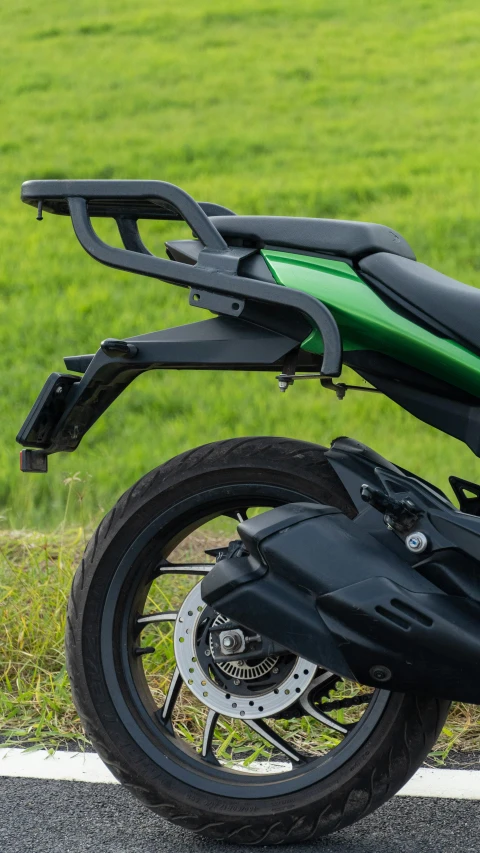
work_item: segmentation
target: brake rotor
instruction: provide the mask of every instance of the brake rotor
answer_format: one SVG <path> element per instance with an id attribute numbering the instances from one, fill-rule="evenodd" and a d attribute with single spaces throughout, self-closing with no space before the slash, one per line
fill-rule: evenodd
<path id="1" fill-rule="evenodd" d="M 198 634 L 207 606 L 201 597 L 201 583 L 197 583 L 186 597 L 179 610 L 175 625 L 174 636 L 174 648 L 177 666 L 185 684 L 201 703 L 217 713 L 236 718 L 253 719 L 277 715 L 284 709 L 296 702 L 305 691 L 316 674 L 316 666 L 305 659 L 299 658 L 294 659 L 287 673 L 283 672 L 275 685 L 264 692 L 258 692 L 247 694 L 235 692 L 235 687 L 225 689 L 215 678 L 213 665 L 209 664 L 210 657 L 200 665 L 198 658 L 199 651 Z M 252 672 L 254 667 L 248 666 L 244 661 L 241 667 L 237 661 L 227 662 L 226 666 L 236 668 L 240 673 L 222 671 L 241 682 L 247 679 L 251 684 L 254 679 L 273 671 L 278 659 L 272 656 L 255 663 L 257 675 Z M 216 616 L 214 624 L 223 617 Z"/>

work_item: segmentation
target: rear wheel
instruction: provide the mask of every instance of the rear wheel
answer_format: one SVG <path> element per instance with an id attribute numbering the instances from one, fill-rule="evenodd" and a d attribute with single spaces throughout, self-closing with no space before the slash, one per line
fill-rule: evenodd
<path id="1" fill-rule="evenodd" d="M 346 492 L 324 457 L 324 448 L 302 442 L 275 438 L 253 438 L 220 442 L 185 453 L 146 475 L 125 494 L 97 528 L 75 577 L 68 609 L 67 658 L 74 699 L 88 736 L 114 775 L 155 812 L 174 822 L 213 838 L 251 844 L 303 841 L 318 837 L 362 818 L 395 793 L 411 776 L 435 742 L 450 704 L 433 698 L 394 694 L 352 684 L 289 653 L 216 663 L 211 642 L 226 618 L 201 601 L 200 581 L 227 549 L 235 549 L 237 521 L 277 505 L 302 500 L 317 501 L 337 507 L 351 517 L 356 513 Z M 258 642 L 247 634 L 246 643 Z"/>

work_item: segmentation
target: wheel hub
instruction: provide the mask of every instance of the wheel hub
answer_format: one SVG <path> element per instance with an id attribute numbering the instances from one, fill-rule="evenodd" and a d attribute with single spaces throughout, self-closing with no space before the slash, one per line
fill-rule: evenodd
<path id="1" fill-rule="evenodd" d="M 266 675 L 274 670 L 278 660 L 278 656 L 269 656 L 260 660 L 250 661 L 235 660 L 233 661 L 217 661 L 216 666 L 226 675 L 231 678 L 246 681 L 254 680 Z M 216 616 L 211 628 L 217 628 L 223 624 L 227 624 L 230 621 L 224 616 L 220 614 Z M 214 647 L 211 635 L 209 636 L 209 646 L 212 657 L 214 653 Z M 229 634 L 234 634 L 234 631 L 230 631 Z M 220 637 L 222 640 L 222 633 Z"/>
<path id="2" fill-rule="evenodd" d="M 229 661 L 213 662 L 211 642 L 206 633 L 210 627 L 217 627 L 228 621 L 224 616 L 212 613 L 201 597 L 201 585 L 199 582 L 187 595 L 178 613 L 174 634 L 174 648 L 177 665 L 185 684 L 201 702 L 215 712 L 236 718 L 252 719 L 273 716 L 297 701 L 305 691 L 315 675 L 316 666 L 301 658 L 293 658 L 284 665 L 274 656 L 248 661 Z M 261 683 L 266 679 L 268 684 Z"/>

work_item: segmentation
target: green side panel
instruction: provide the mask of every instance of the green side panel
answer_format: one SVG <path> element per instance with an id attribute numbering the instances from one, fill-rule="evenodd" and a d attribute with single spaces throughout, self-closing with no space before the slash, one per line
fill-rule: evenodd
<path id="1" fill-rule="evenodd" d="M 332 312 L 339 326 L 342 337 L 344 350 L 370 350 L 388 355 L 446 381 L 471 393 L 480 396 L 480 358 L 456 342 L 438 336 L 392 310 L 346 263 L 292 253 L 264 250 L 262 254 L 277 283 L 294 289 L 304 291 L 321 300 Z M 322 340 L 318 332 L 312 332 L 302 345 L 305 350 L 319 354 L 323 353 Z"/>

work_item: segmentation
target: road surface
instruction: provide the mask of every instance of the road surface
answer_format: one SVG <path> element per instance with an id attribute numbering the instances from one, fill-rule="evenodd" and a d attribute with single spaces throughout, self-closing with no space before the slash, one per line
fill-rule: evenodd
<path id="1" fill-rule="evenodd" d="M 217 844 L 164 822 L 140 804 L 124 789 L 115 785 L 43 780 L 0 777 L 0 850 L 4 853 L 117 853 L 244 853 L 258 848 Z M 282 847 L 283 853 L 378 853 L 480 853 L 480 801 L 403 797 L 394 799 L 360 823 L 314 844 Z"/>

